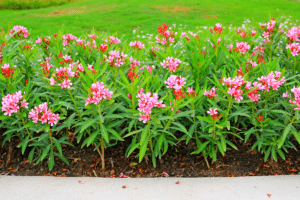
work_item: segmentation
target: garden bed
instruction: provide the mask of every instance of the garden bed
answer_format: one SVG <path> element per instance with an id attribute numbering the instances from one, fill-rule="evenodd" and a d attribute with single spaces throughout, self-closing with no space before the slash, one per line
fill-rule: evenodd
<path id="1" fill-rule="evenodd" d="M 82 39 L 68 33 L 59 32 L 51 36 L 37 38 L 34 45 L 27 38 L 31 35 L 24 26 L 15 26 L 7 33 L 1 32 L 0 61 L 1 111 L 0 120 L 2 147 L 2 173 L 50 174 L 76 176 L 82 175 L 95 176 L 131 176 L 152 177 L 170 174 L 170 176 L 233 176 L 296 173 L 299 169 L 297 155 L 293 151 L 299 149 L 300 139 L 299 125 L 300 121 L 300 90 L 298 76 L 300 61 L 300 27 L 289 27 L 273 18 L 268 23 L 225 29 L 220 23 L 208 30 L 204 29 L 196 33 L 183 31 L 165 24 L 158 28 L 158 34 L 154 39 L 149 35 L 138 41 L 129 37 L 120 39 L 116 36 L 103 35 L 99 36 L 93 32 Z"/>
<path id="2" fill-rule="evenodd" d="M 10 163 L 7 166 L 7 158 L 9 151 L 9 144 L 7 143 L 0 151 L 0 175 L 23 176 L 51 176 L 74 177 L 110 177 L 114 175 L 117 177 L 122 173 L 126 176 L 133 178 L 140 178 L 145 177 L 149 178 L 167 176 L 162 173 L 165 172 L 171 177 L 226 177 L 249 176 L 291 175 L 296 175 L 300 170 L 300 153 L 292 148 L 286 155 L 287 159 L 278 161 L 277 163 L 264 162 L 264 155 L 256 151 L 251 151 L 251 147 L 254 142 L 255 138 L 252 136 L 246 144 L 236 138 L 238 150 L 229 150 L 224 157 L 218 154 L 218 160 L 214 163 L 210 165 L 210 169 L 208 169 L 203 156 L 195 155 L 190 155 L 190 152 L 196 149 L 195 143 L 185 146 L 184 142 L 179 143 L 177 147 L 171 147 L 170 149 L 158 163 L 156 169 L 151 165 L 151 157 L 148 162 L 144 161 L 137 165 L 139 159 L 134 156 L 138 153 L 133 153 L 128 159 L 124 155 L 126 146 L 130 144 L 130 139 L 127 139 L 116 146 L 109 148 L 106 152 L 106 170 L 101 170 L 101 162 L 97 153 L 91 149 L 81 149 L 79 144 L 76 148 L 64 147 L 64 155 L 68 158 L 70 165 L 58 161 L 51 172 L 49 172 L 46 161 L 43 165 L 43 171 L 41 172 L 40 167 L 34 163 L 31 164 L 27 163 L 28 151 L 22 156 L 20 148 L 14 148 L 19 143 L 15 141 L 10 143 L 12 147 Z M 298 150 L 300 145 L 293 141 Z M 4 139 L 0 135 L 0 142 Z"/>

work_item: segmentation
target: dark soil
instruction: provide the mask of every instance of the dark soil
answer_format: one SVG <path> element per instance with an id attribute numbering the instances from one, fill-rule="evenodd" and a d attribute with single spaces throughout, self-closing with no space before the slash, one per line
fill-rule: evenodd
<path id="1" fill-rule="evenodd" d="M 255 136 L 251 136 L 245 145 L 242 140 L 232 137 L 228 139 L 234 143 L 239 150 L 227 150 L 225 157 L 218 153 L 218 160 L 211 165 L 212 160 L 208 158 L 210 167 L 209 170 L 202 155 L 189 155 L 192 151 L 196 150 L 195 144 L 191 142 L 186 146 L 184 141 L 180 142 L 177 146 L 171 146 L 166 154 L 165 154 L 160 161 L 157 157 L 157 167 L 154 169 L 150 156 L 139 163 L 138 162 L 137 152 L 133 152 L 129 158 L 125 158 L 125 152 L 131 141 L 130 137 L 114 146 L 106 149 L 105 154 L 105 160 L 106 170 L 101 170 L 101 158 L 95 150 L 94 152 L 92 146 L 82 149 L 80 144 L 73 143 L 76 148 L 68 146 L 63 147 L 63 154 L 68 158 L 70 165 L 65 164 L 61 160 L 57 158 L 54 168 L 49 172 L 46 160 L 43 164 L 43 171 L 41 172 L 40 167 L 34 163 L 29 164 L 27 160 L 29 149 L 22 156 L 21 149 L 16 147 L 19 142 L 14 138 L 10 143 L 6 142 L 3 148 L 0 148 L 0 175 L 29 176 L 54 176 L 81 177 L 85 176 L 90 177 L 109 177 L 112 175 L 119 177 L 120 173 L 130 177 L 159 177 L 166 176 L 161 173 L 166 171 L 170 177 L 216 177 L 251 176 L 282 175 L 297 175 L 300 171 L 300 154 L 295 149 L 288 149 L 289 152 L 285 154 L 286 160 L 281 159 L 278 154 L 278 162 L 271 162 L 270 157 L 264 164 L 264 154 L 256 151 L 251 151 L 252 146 L 255 141 Z M 300 145 L 294 140 L 290 141 L 300 150 Z M 2 144 L 4 137 L 0 135 L 0 144 Z M 176 135 L 178 139 L 181 135 Z M 132 164 L 138 163 L 136 166 Z"/>

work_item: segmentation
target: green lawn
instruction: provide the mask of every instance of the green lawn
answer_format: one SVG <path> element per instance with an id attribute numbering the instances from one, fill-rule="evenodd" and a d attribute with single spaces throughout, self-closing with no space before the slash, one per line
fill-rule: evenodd
<path id="1" fill-rule="evenodd" d="M 231 24 L 235 26 L 240 26 L 245 19 L 257 22 L 267 22 L 273 15 L 276 19 L 281 16 L 291 16 L 293 20 L 300 19 L 300 1 L 282 0 L 171 0 L 173 1 L 159 0 L 144 1 L 138 0 L 129 0 L 125 1 L 119 0 L 112 0 L 108 1 L 102 0 L 87 0 L 79 2 L 72 3 L 61 6 L 52 7 L 34 10 L 10 10 L 0 11 L 0 16 L 1 26 L 6 30 L 10 21 L 14 25 L 21 25 L 27 27 L 34 39 L 40 36 L 52 35 L 60 30 L 64 29 L 64 33 L 71 33 L 77 36 L 91 31 L 93 26 L 98 32 L 118 32 L 118 35 L 131 33 L 134 28 L 140 26 L 144 33 L 153 33 L 157 31 L 157 27 L 166 22 L 168 24 L 180 24 L 187 25 L 187 29 L 194 29 L 198 26 L 211 26 L 216 23 L 220 23 L 224 26 Z"/>

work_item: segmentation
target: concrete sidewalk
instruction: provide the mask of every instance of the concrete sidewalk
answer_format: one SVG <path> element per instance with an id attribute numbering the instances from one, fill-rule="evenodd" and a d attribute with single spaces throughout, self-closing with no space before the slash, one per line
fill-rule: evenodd
<path id="1" fill-rule="evenodd" d="M 242 177 L 227 177 L 183 178 L 119 178 L 75 177 L 41 177 L 36 176 L 32 177 L 26 176 L 0 176 L 0 200 L 74 200 L 87 200 L 101 199 L 108 200 L 161 200 L 186 200 L 184 199 L 193 200 L 249 200 L 300 200 L 300 175 L 290 175 L 288 176 L 264 176 Z M 175 184 L 178 180 L 181 184 Z M 123 188 L 124 184 L 127 188 Z M 271 194 L 270 198 L 267 194 Z"/>

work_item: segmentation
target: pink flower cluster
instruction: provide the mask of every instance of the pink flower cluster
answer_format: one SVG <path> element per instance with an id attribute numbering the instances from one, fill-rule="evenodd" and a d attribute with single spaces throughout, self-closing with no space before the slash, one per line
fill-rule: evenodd
<path id="1" fill-rule="evenodd" d="M 296 28 L 298 27 L 293 27 L 289 30 L 288 31 L 287 37 L 288 36 L 290 41 L 294 40 L 295 41 L 300 41 L 299 39 L 300 37 L 300 27 Z"/>
<path id="2" fill-rule="evenodd" d="M 104 55 L 104 61 L 109 62 L 111 66 L 116 67 L 120 67 L 120 66 L 125 64 L 125 59 L 127 56 L 128 55 L 123 53 L 123 51 L 120 55 L 120 52 L 115 50 L 114 51 L 110 51 L 109 54 L 109 56 L 107 60 L 107 55 Z"/>
<path id="3" fill-rule="evenodd" d="M 172 71 L 175 72 L 179 67 L 179 65 L 181 62 L 179 59 L 171 57 L 168 57 L 164 60 L 162 60 L 164 61 L 160 63 L 164 69 L 167 68 L 168 68 L 170 73 Z"/>
<path id="4" fill-rule="evenodd" d="M 153 107 L 162 108 L 167 106 L 164 103 L 163 105 L 163 101 L 158 101 L 158 97 L 157 93 L 155 93 L 151 94 L 151 92 L 143 93 L 145 92 L 143 88 L 139 90 L 137 95 L 138 101 L 138 106 L 139 106 L 138 110 L 141 112 L 140 115 L 139 121 L 143 121 L 143 123 L 145 123 L 149 120 L 151 119 L 150 116 Z"/>
<path id="5" fill-rule="evenodd" d="M 104 41 L 107 43 L 109 43 L 109 47 L 111 44 L 119 44 L 121 41 L 116 37 L 110 36 L 109 38 Z"/>
<path id="6" fill-rule="evenodd" d="M 162 39 L 161 39 L 158 34 L 155 38 L 156 39 L 156 43 L 160 44 L 159 43 L 163 45 L 169 43 L 169 44 L 175 42 L 174 35 L 176 36 L 177 35 L 177 31 L 173 36 L 173 32 L 172 34 L 169 30 L 167 30 L 169 26 L 166 23 L 164 24 L 160 27 L 158 29 L 159 34 L 162 36 Z"/>
<path id="7" fill-rule="evenodd" d="M 155 66 L 154 65 L 150 66 L 149 65 L 145 65 L 141 67 L 140 70 L 144 70 L 145 66 L 147 70 L 149 73 L 150 73 L 155 70 Z"/>
<path id="8" fill-rule="evenodd" d="M 9 115 L 10 117 L 12 113 L 17 113 L 19 109 L 23 107 L 28 108 L 28 103 L 26 103 L 26 99 L 23 99 L 22 101 L 23 96 L 21 91 L 19 91 L 14 94 L 9 94 L 3 97 L 2 100 L 2 110 L 4 113 L 4 115 Z"/>
<path id="9" fill-rule="evenodd" d="M 185 83 L 185 78 L 180 77 L 182 76 L 178 77 L 177 75 L 172 75 L 166 80 L 168 81 L 164 81 L 166 82 L 164 83 L 168 85 L 165 87 L 170 88 L 172 88 L 176 90 L 174 91 L 178 91 L 185 85 L 186 81 Z"/>
<path id="10" fill-rule="evenodd" d="M 264 91 L 265 89 L 267 92 L 272 88 L 274 90 L 278 90 L 278 89 L 282 84 L 286 82 L 285 77 L 283 77 L 279 80 L 278 80 L 281 76 L 281 72 L 276 72 L 278 71 L 273 72 L 273 71 L 267 76 L 261 76 L 261 78 L 258 78 L 258 79 L 262 85 Z M 274 74 L 275 72 L 275 76 Z"/>
<path id="11" fill-rule="evenodd" d="M 289 49 L 290 50 L 292 55 L 295 56 L 297 56 L 300 52 L 300 47 L 299 43 L 291 43 L 293 44 L 288 44 L 286 48 L 287 49 Z"/>
<path id="12" fill-rule="evenodd" d="M 211 33 L 215 34 L 214 33 L 214 31 L 218 33 L 220 35 L 223 29 L 221 24 L 219 23 L 215 24 L 215 27 L 212 29 L 214 30 L 210 29 Z"/>
<path id="13" fill-rule="evenodd" d="M 5 65 L 1 66 L 1 73 L 8 78 L 9 78 L 14 74 L 14 70 L 15 66 L 11 67 L 10 68 L 10 64 L 3 64 Z"/>
<path id="14" fill-rule="evenodd" d="M 75 75 L 75 72 L 72 71 L 72 66 L 65 68 L 61 67 L 56 69 L 55 74 L 50 79 L 50 85 L 54 85 L 57 81 L 60 82 L 58 85 L 61 86 L 62 90 L 64 88 L 69 88 L 70 90 L 70 87 L 72 84 L 71 80 L 68 78 L 76 76 Z M 53 78 L 54 76 L 55 78 L 55 79 Z"/>
<path id="15" fill-rule="evenodd" d="M 62 36 L 63 44 L 63 46 L 67 46 L 68 45 L 70 41 L 77 39 L 77 37 L 71 34 L 66 34 Z"/>
<path id="16" fill-rule="evenodd" d="M 246 54 L 244 53 L 250 50 L 250 45 L 247 44 L 247 42 L 239 42 L 241 43 L 236 43 L 236 48 L 232 51 L 238 51 L 239 53 Z"/>
<path id="17" fill-rule="evenodd" d="M 130 42 L 129 46 L 130 46 L 134 47 L 138 49 L 142 49 L 146 47 L 145 46 L 141 41 L 137 41 L 133 42 Z"/>
<path id="18" fill-rule="evenodd" d="M 42 122 L 42 124 L 47 123 L 53 126 L 53 124 L 57 124 L 59 117 L 60 119 L 59 114 L 54 114 L 49 108 L 48 110 L 48 105 L 46 102 L 37 106 L 29 112 L 29 120 L 31 117 L 34 123 L 38 123 L 38 121 Z"/>
<path id="19" fill-rule="evenodd" d="M 222 114 L 218 115 L 218 113 L 217 108 L 214 109 L 210 108 L 209 111 L 206 112 L 209 114 L 210 114 L 211 118 L 214 120 L 221 119 L 219 118 L 223 115 Z"/>
<path id="20" fill-rule="evenodd" d="M 292 93 L 294 93 L 294 100 L 291 95 L 288 95 L 288 92 L 284 93 L 283 92 L 283 97 L 291 98 L 293 100 L 289 100 L 290 103 L 296 105 L 296 109 L 295 107 L 294 110 L 300 110 L 300 87 L 297 87 L 296 89 L 295 85 L 291 90 Z"/>
<path id="21" fill-rule="evenodd" d="M 14 38 L 17 34 L 20 38 L 28 38 L 28 37 L 30 34 L 27 29 L 28 28 L 26 28 L 23 26 L 14 26 L 10 31 L 9 36 L 12 36 L 16 31 L 16 35 L 14 35 Z M 22 36 L 21 34 L 22 32 Z"/>
<path id="22" fill-rule="evenodd" d="M 110 100 L 111 100 L 113 92 L 106 88 L 105 87 L 103 83 L 97 82 L 98 83 L 93 83 L 90 89 L 92 93 L 92 98 L 89 94 L 88 100 L 87 98 L 85 105 L 86 106 L 93 103 L 96 105 L 100 102 L 105 99 Z"/>
<path id="23" fill-rule="evenodd" d="M 215 99 L 215 96 L 219 96 L 218 95 L 216 92 L 215 88 L 210 89 L 212 90 L 206 91 L 205 89 L 204 95 L 208 97 L 208 98 L 212 98 Z"/>
<path id="24" fill-rule="evenodd" d="M 226 85 L 228 88 L 228 89 L 227 93 L 234 97 L 236 101 L 240 102 L 240 100 L 243 100 L 242 94 L 243 92 L 240 88 L 245 82 L 242 77 L 243 76 L 239 76 L 231 79 L 230 77 L 226 79 L 227 78 L 223 78 L 223 82 L 222 85 Z"/>

